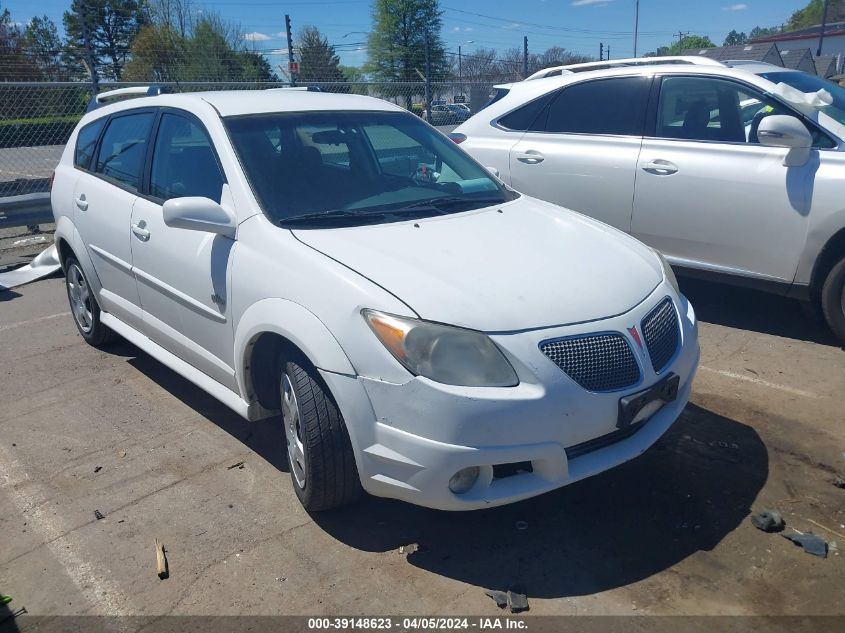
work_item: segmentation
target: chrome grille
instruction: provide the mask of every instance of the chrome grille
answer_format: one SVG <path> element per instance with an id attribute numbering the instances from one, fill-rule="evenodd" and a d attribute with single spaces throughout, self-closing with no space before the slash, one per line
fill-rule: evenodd
<path id="1" fill-rule="evenodd" d="M 680 336 L 677 315 L 671 299 L 667 297 L 643 319 L 641 326 L 644 338 L 654 370 L 658 373 L 663 370 L 673 357 L 680 343 Z"/>
<path id="2" fill-rule="evenodd" d="M 540 343 L 540 349 L 545 355 L 578 384 L 589 391 L 614 391 L 634 385 L 640 379 L 640 370 L 628 343 L 624 337 L 617 333 L 605 333 L 579 337 L 575 337 Z"/>

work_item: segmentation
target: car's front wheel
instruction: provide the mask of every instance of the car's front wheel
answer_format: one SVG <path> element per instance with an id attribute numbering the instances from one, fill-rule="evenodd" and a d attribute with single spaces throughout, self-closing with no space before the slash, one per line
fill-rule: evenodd
<path id="1" fill-rule="evenodd" d="M 303 360 L 284 362 L 280 383 L 282 415 L 290 473 L 295 492 L 305 509 L 310 512 L 326 510 L 350 503 L 357 499 L 362 491 L 351 444 L 344 420 L 334 400 L 315 369 Z"/>
<path id="2" fill-rule="evenodd" d="M 844 345 L 845 343 L 845 258 L 842 258 L 831 270 L 826 279 L 822 288 L 821 297 L 822 308 L 826 321 L 833 332 Z"/>
<path id="3" fill-rule="evenodd" d="M 65 263 L 65 276 L 67 293 L 73 318 L 79 332 L 86 342 L 93 346 L 98 347 L 110 342 L 116 336 L 111 330 L 101 323 L 100 316 L 101 312 L 89 283 L 78 261 L 73 257 L 69 257 Z"/>

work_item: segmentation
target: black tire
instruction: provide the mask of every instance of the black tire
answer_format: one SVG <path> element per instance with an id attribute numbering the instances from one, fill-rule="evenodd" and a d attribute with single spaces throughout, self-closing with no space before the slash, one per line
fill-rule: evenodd
<path id="1" fill-rule="evenodd" d="M 282 421 L 287 447 L 286 452 L 294 491 L 307 512 L 324 511 L 354 502 L 362 492 L 351 443 L 343 418 L 328 389 L 312 366 L 304 360 L 283 362 L 279 386 L 282 412 Z"/>
<path id="2" fill-rule="evenodd" d="M 824 282 L 821 293 L 821 303 L 824 316 L 827 324 L 843 345 L 845 345 L 845 259 L 842 259 L 832 268 Z"/>
<path id="3" fill-rule="evenodd" d="M 87 343 L 95 347 L 101 347 L 114 340 L 116 336 L 114 332 L 101 323 L 100 316 L 101 312 L 84 272 L 78 261 L 71 256 L 64 262 L 66 289 L 73 319 L 80 334 Z"/>

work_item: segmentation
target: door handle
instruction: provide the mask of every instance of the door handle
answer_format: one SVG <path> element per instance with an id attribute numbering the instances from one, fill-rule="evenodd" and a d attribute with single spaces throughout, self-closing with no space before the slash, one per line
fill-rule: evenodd
<path id="1" fill-rule="evenodd" d="M 541 152 L 534 150 L 526 150 L 525 152 L 516 154 L 516 158 L 521 162 L 528 164 L 536 164 L 540 163 L 544 160 L 544 156 Z"/>
<path id="2" fill-rule="evenodd" d="M 643 164 L 642 168 L 644 171 L 658 175 L 671 175 L 678 172 L 678 168 L 675 164 L 665 160 L 658 159 Z"/>
<path id="3" fill-rule="evenodd" d="M 75 198 L 75 203 L 78 208 L 83 211 L 87 210 L 88 206 L 88 201 L 87 203 L 85 194 L 81 194 L 79 197 Z"/>
<path id="4" fill-rule="evenodd" d="M 131 229 L 134 235 L 142 241 L 147 241 L 150 236 L 150 231 L 145 228 L 146 224 L 143 220 L 141 222 L 131 225 Z"/>

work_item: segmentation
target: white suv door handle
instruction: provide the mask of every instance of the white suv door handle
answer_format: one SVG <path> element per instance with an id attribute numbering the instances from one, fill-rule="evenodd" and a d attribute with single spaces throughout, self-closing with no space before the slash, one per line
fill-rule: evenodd
<path id="1" fill-rule="evenodd" d="M 75 198 L 76 205 L 80 210 L 85 211 L 88 207 L 88 203 L 84 194 L 82 194 L 77 198 Z"/>
<path id="2" fill-rule="evenodd" d="M 526 150 L 525 152 L 517 153 L 516 158 L 521 162 L 528 164 L 537 164 L 543 161 L 544 157 L 542 153 L 538 151 L 534 150 Z"/>
<path id="3" fill-rule="evenodd" d="M 142 241 L 147 241 L 150 236 L 150 231 L 143 227 L 147 225 L 142 221 L 139 223 L 131 225 L 131 229 L 134 235 Z"/>
<path id="4" fill-rule="evenodd" d="M 642 164 L 642 170 L 658 175 L 671 175 L 678 172 L 678 167 L 669 161 L 658 159 L 653 161 Z"/>

